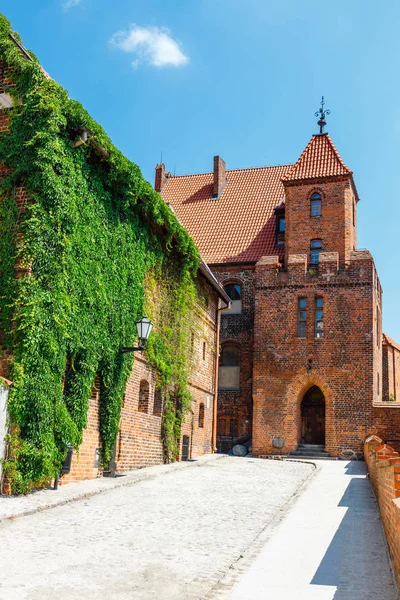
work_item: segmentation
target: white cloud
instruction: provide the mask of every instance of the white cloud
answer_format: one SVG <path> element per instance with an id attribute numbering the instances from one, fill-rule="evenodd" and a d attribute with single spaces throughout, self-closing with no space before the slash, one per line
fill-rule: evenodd
<path id="1" fill-rule="evenodd" d="M 128 31 L 118 31 L 110 38 L 110 45 L 124 52 L 135 54 L 137 58 L 131 63 L 134 68 L 138 67 L 140 63 L 146 63 L 158 67 L 175 66 L 173 67 L 183 66 L 189 62 L 188 57 L 181 51 L 179 43 L 172 38 L 168 29 L 155 27 L 141 27 L 133 23 Z"/>
<path id="2" fill-rule="evenodd" d="M 65 0 L 62 4 L 63 9 L 66 10 L 79 5 L 81 1 L 82 0 Z"/>

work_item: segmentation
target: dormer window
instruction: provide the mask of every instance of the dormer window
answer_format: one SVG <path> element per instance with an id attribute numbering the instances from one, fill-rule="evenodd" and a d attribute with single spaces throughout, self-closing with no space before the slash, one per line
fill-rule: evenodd
<path id="1" fill-rule="evenodd" d="M 319 263 L 319 256 L 322 249 L 322 243 L 321 239 L 315 239 L 311 241 L 310 247 L 311 251 L 311 265 L 318 265 Z"/>
<path id="2" fill-rule="evenodd" d="M 314 193 L 311 197 L 310 214 L 312 217 L 321 216 L 321 197 L 319 193 Z"/>
<path id="3" fill-rule="evenodd" d="M 284 206 L 279 206 L 275 209 L 276 221 L 276 240 L 275 247 L 284 247 L 285 237 L 285 217 Z"/>

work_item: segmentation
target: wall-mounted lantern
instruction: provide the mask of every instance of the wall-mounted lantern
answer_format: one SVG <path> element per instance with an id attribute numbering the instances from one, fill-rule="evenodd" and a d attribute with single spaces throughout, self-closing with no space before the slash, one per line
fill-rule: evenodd
<path id="1" fill-rule="evenodd" d="M 135 347 L 122 347 L 121 350 L 122 353 L 126 353 L 130 352 L 141 351 L 145 349 L 153 326 L 153 324 L 145 314 L 141 320 L 136 323 L 137 330 L 139 342 L 139 346 Z"/>

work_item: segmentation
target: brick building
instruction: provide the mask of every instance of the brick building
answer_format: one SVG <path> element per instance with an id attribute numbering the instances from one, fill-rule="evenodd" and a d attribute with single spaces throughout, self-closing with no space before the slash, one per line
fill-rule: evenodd
<path id="1" fill-rule="evenodd" d="M 217 352 L 221 311 L 229 305 L 229 298 L 205 263 L 201 262 L 197 272 L 196 289 L 201 291 L 193 310 L 196 327 L 191 340 L 188 379 L 188 388 L 191 395 L 190 408 L 182 427 L 179 448 L 179 458 L 184 460 L 214 451 L 216 444 L 216 406 L 218 369 Z M 135 358 L 122 401 L 122 408 L 117 439 L 109 469 L 112 474 L 140 467 L 163 463 L 165 456 L 161 433 L 166 389 L 160 390 L 155 367 L 147 360 L 146 353 L 136 353 Z M 94 380 L 82 443 L 78 451 L 73 451 L 71 472 L 63 477 L 61 482 L 98 477 L 103 474 L 101 455 L 102 451 L 100 434 L 102 381 L 98 375 Z M 0 328 L 0 459 L 7 458 L 9 445 L 6 441 L 8 432 L 7 409 L 7 400 L 12 378 L 13 346 L 4 342 L 6 330 Z M 0 55 L 0 135 L 10 132 L 10 117 L 14 109 L 15 97 L 9 91 L 15 87 L 12 68 Z M 32 198 L 23 180 L 18 178 L 18 185 L 14 186 L 12 194 L 18 216 L 13 229 L 20 247 L 24 242 L 21 225 L 30 213 Z M 79 138 L 78 143 L 68 142 L 69 146 L 77 151 L 87 142 L 88 163 L 93 161 L 108 173 L 108 153 L 96 143 L 94 135 L 88 143 L 88 134 Z M 142 215 L 142 228 L 149 227 L 164 244 L 169 233 L 159 214 L 156 222 Z M 9 277 L 12 281 L 33 277 L 31 265 L 21 265 L 16 257 L 9 275 L 0 271 L 3 278 Z M 15 46 L 16 51 L 29 63 L 34 61 L 19 41 L 10 33 L 7 37 Z M 0 178 L 12 176 L 13 170 L 8 164 L 0 164 Z M 9 484 L 2 476 L 0 460 L 0 492 L 10 492 Z M 6 211 L 2 211 L 0 217 L 1 232 L 5 232 L 7 221 Z M 151 293 L 159 298 L 155 304 L 162 302 L 157 286 Z M 8 333 L 16 326 L 12 316 Z M 182 231 L 173 214 L 168 210 L 169 215 Z M 0 312 L 5 308 L 1 293 Z M 178 249 L 172 259 L 179 261 Z M 173 246 L 177 240 L 172 238 L 168 243 Z M 23 101 L 18 99 L 17 106 L 23 106 Z M 164 204 L 158 198 L 158 203 L 165 210 Z M 49 75 L 42 70 L 42 74 L 49 80 Z M 146 184 L 153 195 L 151 186 Z M 94 305 L 93 314 L 97 311 Z"/>
<path id="2" fill-rule="evenodd" d="M 400 403 L 397 398 L 399 347 L 385 336 L 382 356 L 382 291 L 372 257 L 368 251 L 356 249 L 357 192 L 352 171 L 344 164 L 328 133 L 314 135 L 295 165 L 227 170 L 221 157 L 215 156 L 213 173 L 172 177 L 161 164 L 156 167 L 155 187 L 173 207 L 179 219 L 196 241 L 205 260 L 232 299 L 231 309 L 222 316 L 218 410 L 218 447 L 226 451 L 239 439 L 251 436 L 254 455 L 284 454 L 295 451 L 300 443 L 323 446 L 333 456 L 360 456 L 365 435 L 375 424 L 382 435 L 393 437 L 400 432 Z"/>

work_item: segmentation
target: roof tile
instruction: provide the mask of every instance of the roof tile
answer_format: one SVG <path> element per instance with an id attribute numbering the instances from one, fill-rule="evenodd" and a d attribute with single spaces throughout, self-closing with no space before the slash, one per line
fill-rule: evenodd
<path id="1" fill-rule="evenodd" d="M 343 175 L 351 175 L 352 171 L 345 165 L 338 152 L 333 142 L 328 134 L 317 134 L 312 137 L 309 143 L 296 163 L 284 178 L 284 181 L 291 181 Z"/>

